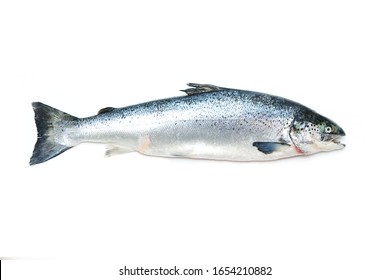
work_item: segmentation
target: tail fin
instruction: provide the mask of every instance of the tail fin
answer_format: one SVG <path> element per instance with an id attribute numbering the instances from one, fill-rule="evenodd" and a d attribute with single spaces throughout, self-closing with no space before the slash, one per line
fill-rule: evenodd
<path id="1" fill-rule="evenodd" d="M 35 114 L 35 120 L 38 133 L 38 137 L 34 149 L 32 156 L 29 163 L 32 165 L 42 163 L 58 155 L 73 147 L 63 145 L 57 142 L 58 137 L 55 135 L 61 131 L 59 124 L 62 121 L 74 121 L 78 119 L 70 115 L 54 108 L 39 102 L 33 102 L 32 104 Z"/>

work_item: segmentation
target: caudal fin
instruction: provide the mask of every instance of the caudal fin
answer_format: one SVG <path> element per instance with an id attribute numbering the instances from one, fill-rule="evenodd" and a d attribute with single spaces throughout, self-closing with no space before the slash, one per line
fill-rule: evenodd
<path id="1" fill-rule="evenodd" d="M 66 146 L 58 143 L 56 139 L 59 139 L 58 134 L 62 133 L 61 126 L 64 126 L 63 121 L 74 121 L 78 119 L 70 115 L 54 108 L 39 102 L 33 102 L 32 104 L 35 114 L 35 121 L 38 133 L 38 137 L 34 149 L 32 156 L 29 163 L 32 165 L 42 163 L 54 157 L 55 157 L 69 149 L 73 146 Z"/>

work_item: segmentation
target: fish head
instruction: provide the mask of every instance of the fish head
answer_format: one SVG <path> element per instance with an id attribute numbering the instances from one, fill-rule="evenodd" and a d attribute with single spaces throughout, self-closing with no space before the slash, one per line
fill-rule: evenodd
<path id="1" fill-rule="evenodd" d="M 311 154 L 324 151 L 330 151 L 342 149 L 346 146 L 340 142 L 340 138 L 345 135 L 344 130 L 338 125 L 336 123 L 325 117 L 320 115 L 313 111 L 308 109 L 298 114 L 291 125 L 290 134 L 291 139 L 298 151 L 304 154 Z"/>

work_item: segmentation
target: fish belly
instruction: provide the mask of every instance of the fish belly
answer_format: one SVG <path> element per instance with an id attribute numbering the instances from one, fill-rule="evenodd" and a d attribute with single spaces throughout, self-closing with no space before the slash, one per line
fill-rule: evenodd
<path id="1" fill-rule="evenodd" d="M 287 144 L 282 150 L 271 154 L 265 154 L 259 151 L 252 143 L 262 140 L 268 142 L 276 141 L 271 136 L 266 133 L 260 133 L 252 128 L 239 126 L 234 122 L 231 123 L 214 121 L 213 122 L 199 121 L 187 122 L 184 124 L 174 123 L 176 124 L 166 125 L 161 128 L 156 128 L 140 133 L 135 150 L 143 154 L 154 156 L 173 157 L 182 157 L 206 159 L 242 161 L 260 161 L 271 160 L 296 155 L 296 151 Z"/>

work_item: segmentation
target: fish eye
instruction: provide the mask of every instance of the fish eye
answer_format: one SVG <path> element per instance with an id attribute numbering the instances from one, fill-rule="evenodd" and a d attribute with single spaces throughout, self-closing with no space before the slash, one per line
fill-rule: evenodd
<path id="1" fill-rule="evenodd" d="M 325 127 L 325 132 L 328 133 L 332 132 L 332 128 L 330 126 L 326 126 L 328 127 Z"/>

